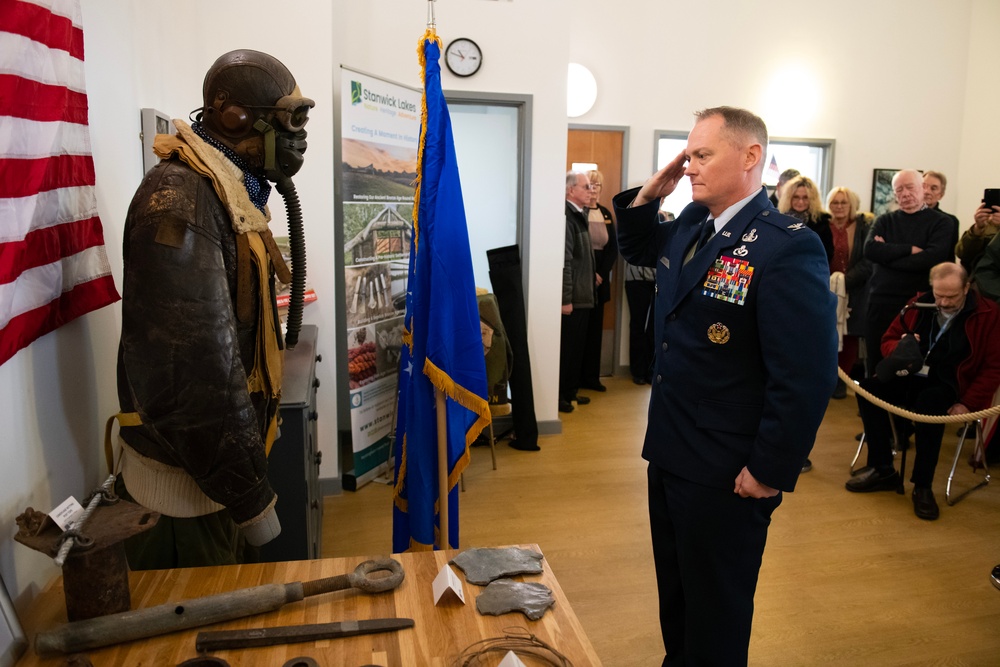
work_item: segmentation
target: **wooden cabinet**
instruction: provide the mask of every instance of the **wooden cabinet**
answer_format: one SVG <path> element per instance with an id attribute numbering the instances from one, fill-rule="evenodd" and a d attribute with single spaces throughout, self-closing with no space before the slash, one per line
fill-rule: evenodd
<path id="1" fill-rule="evenodd" d="M 277 495 L 276 511 L 281 525 L 281 535 L 261 548 L 261 560 L 270 562 L 320 558 L 323 503 L 320 493 L 319 470 L 322 454 L 318 449 L 316 392 L 319 386 L 315 371 L 316 365 L 322 359 L 317 353 L 318 326 L 303 324 L 297 346 L 294 350 L 286 351 L 280 411 L 280 432 L 268 457 L 268 474 L 271 484 Z"/>

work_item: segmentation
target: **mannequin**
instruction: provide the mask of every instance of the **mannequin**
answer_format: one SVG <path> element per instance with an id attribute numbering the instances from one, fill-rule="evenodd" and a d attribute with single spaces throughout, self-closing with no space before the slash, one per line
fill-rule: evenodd
<path id="1" fill-rule="evenodd" d="M 300 214 L 291 177 L 301 168 L 306 145 L 304 129 L 313 100 L 302 97 L 289 70 L 271 55 L 242 49 L 220 56 L 205 76 L 202 107 L 192 125 L 175 119 L 176 135 L 158 135 L 153 148 L 162 161 L 145 176 L 129 207 L 123 240 L 124 290 L 118 369 L 121 470 L 116 487 L 121 495 L 162 514 L 157 526 L 125 542 L 130 568 L 144 569 L 240 563 L 256 560 L 256 548 L 280 534 L 275 495 L 267 479 L 267 455 L 276 433 L 285 342 L 277 315 L 274 278 L 294 284 L 268 228 L 270 182 L 275 182 L 289 209 L 289 228 L 298 227 L 298 257 L 292 256 L 297 279 L 305 280 Z"/>

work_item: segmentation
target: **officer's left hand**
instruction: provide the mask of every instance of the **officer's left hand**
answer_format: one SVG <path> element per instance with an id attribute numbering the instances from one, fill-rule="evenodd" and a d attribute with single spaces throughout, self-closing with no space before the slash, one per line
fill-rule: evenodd
<path id="1" fill-rule="evenodd" d="M 956 403 L 948 409 L 947 414 L 949 415 L 968 414 L 970 411 L 965 405 L 960 403 Z"/>
<path id="2" fill-rule="evenodd" d="M 757 481 L 749 471 L 747 467 L 744 467 L 736 478 L 734 492 L 745 498 L 767 498 L 776 496 L 779 492 L 778 490 L 765 485 Z"/>

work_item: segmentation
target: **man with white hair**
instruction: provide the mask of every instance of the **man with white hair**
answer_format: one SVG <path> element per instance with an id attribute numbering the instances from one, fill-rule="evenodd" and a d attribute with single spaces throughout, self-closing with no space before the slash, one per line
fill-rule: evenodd
<path id="1" fill-rule="evenodd" d="M 867 359 L 869 375 L 874 374 L 875 367 L 882 358 L 880 347 L 882 336 L 907 302 L 915 293 L 927 291 L 929 271 L 933 266 L 954 258 L 953 223 L 945 214 L 925 204 L 923 178 L 915 169 L 904 169 L 895 174 L 892 181 L 893 192 L 900 209 L 879 216 L 873 224 L 864 246 L 864 256 L 873 263 L 873 272 L 870 280 L 866 332 Z"/>
<path id="2" fill-rule="evenodd" d="M 879 366 L 878 377 L 865 380 L 861 386 L 881 399 L 922 414 L 935 415 L 958 415 L 989 408 L 1000 379 L 1000 351 L 994 343 L 1000 330 L 1000 309 L 989 299 L 970 291 L 968 274 L 959 264 L 947 262 L 936 265 L 929 272 L 931 291 L 913 297 L 909 302 L 915 306 L 894 320 L 881 341 L 882 350 L 890 354 L 901 347 L 902 341 L 912 337 L 917 351 L 890 356 Z M 868 465 L 863 471 L 846 482 L 846 490 L 859 493 L 896 490 L 900 485 L 899 473 L 894 468 L 891 447 L 891 430 L 888 412 L 859 396 L 859 406 L 868 445 Z M 946 425 L 916 422 L 914 426 L 916 453 L 911 475 L 914 512 L 917 517 L 926 520 L 936 520 L 940 512 L 931 488 Z"/>

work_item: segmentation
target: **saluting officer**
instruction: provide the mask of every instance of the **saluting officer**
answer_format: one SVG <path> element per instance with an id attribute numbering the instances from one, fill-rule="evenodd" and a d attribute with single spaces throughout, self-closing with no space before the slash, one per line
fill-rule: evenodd
<path id="1" fill-rule="evenodd" d="M 621 255 L 632 265 L 656 267 L 655 364 L 643 458 L 647 459 L 650 521 L 659 596 L 661 629 L 666 651 L 665 664 L 746 664 L 756 584 L 771 514 L 781 501 L 781 491 L 792 491 L 814 439 L 836 380 L 837 346 L 834 297 L 829 289 L 829 268 L 822 242 L 803 223 L 778 213 L 770 204 L 761 180 L 768 135 L 762 119 L 743 109 L 720 107 L 698 112 L 685 150 L 643 185 L 614 197 Z M 674 222 L 658 222 L 659 203 L 686 174 L 691 180 L 693 201 Z"/>

